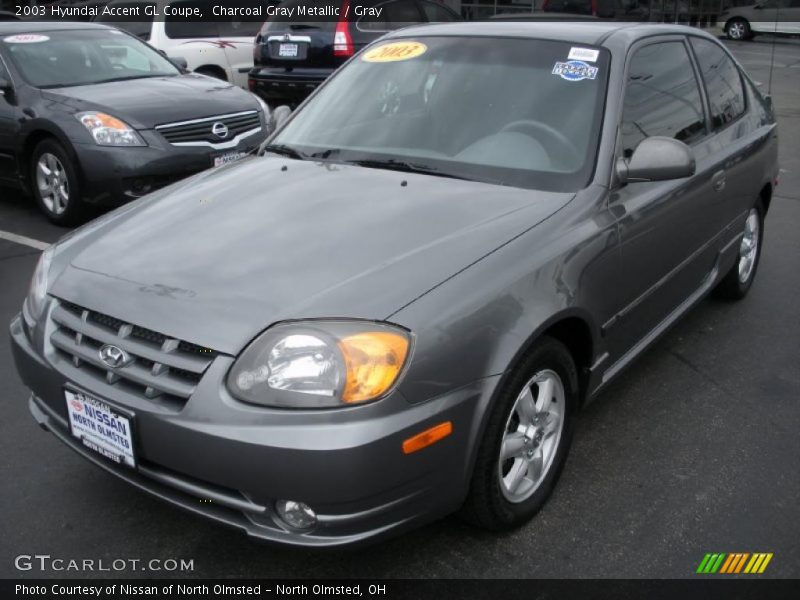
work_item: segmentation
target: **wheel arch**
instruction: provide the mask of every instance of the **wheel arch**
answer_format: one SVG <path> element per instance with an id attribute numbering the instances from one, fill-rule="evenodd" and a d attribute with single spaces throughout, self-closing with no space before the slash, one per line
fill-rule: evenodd
<path id="1" fill-rule="evenodd" d="M 521 363 L 538 341 L 545 337 L 550 337 L 564 344 L 575 362 L 579 388 L 579 408 L 585 403 L 588 396 L 588 389 L 590 369 L 595 359 L 599 342 L 599 329 L 594 320 L 588 312 L 579 308 L 571 308 L 558 312 L 541 323 L 520 346 L 495 385 L 472 434 L 468 458 L 465 464 L 465 481 L 468 486 L 472 478 L 480 444 L 480 440 L 484 438 L 490 417 L 496 406 L 500 395 L 505 391 L 507 384 Z"/>
<path id="2" fill-rule="evenodd" d="M 768 213 L 772 198 L 773 194 L 773 187 L 771 183 L 766 183 L 759 193 L 759 197 L 761 201 L 762 205 L 764 209 L 764 217 Z"/>
<path id="3" fill-rule="evenodd" d="M 30 191 L 30 165 L 33 153 L 38 144 L 47 139 L 52 139 L 58 142 L 65 150 L 74 164 L 78 177 L 82 180 L 83 174 L 76 154 L 73 147 L 66 135 L 57 128 L 50 126 L 44 122 L 36 125 L 26 132 L 21 147 L 18 167 L 22 184 L 27 191 Z"/>
<path id="4" fill-rule="evenodd" d="M 229 83 L 229 79 L 227 71 L 221 66 L 217 64 L 211 63 L 207 63 L 199 66 L 192 71 L 194 72 L 204 74 L 214 73 L 218 75 L 220 79 Z"/>

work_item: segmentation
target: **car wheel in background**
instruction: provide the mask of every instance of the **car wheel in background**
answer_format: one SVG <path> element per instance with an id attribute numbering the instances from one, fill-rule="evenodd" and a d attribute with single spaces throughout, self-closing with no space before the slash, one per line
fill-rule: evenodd
<path id="1" fill-rule="evenodd" d="M 544 337 L 538 341 L 506 383 L 489 418 L 477 458 L 468 496 L 461 513 L 466 520 L 481 527 L 492 530 L 508 529 L 525 523 L 539 511 L 550 494 L 565 462 L 571 440 L 575 413 L 579 398 L 578 376 L 574 361 L 565 346 L 554 339 Z"/>
<path id="2" fill-rule="evenodd" d="M 222 68 L 209 66 L 206 66 L 197 68 L 194 72 L 224 81 L 229 81 L 225 72 Z"/>
<path id="3" fill-rule="evenodd" d="M 749 212 L 745 223 L 741 241 L 739 247 L 739 253 L 736 263 L 720 282 L 714 291 L 715 296 L 729 300 L 739 300 L 746 296 L 755 278 L 760 257 L 763 240 L 764 209 L 760 200 Z"/>
<path id="4" fill-rule="evenodd" d="M 53 223 L 60 225 L 73 225 L 85 215 L 86 205 L 81 201 L 80 185 L 73 162 L 63 147 L 55 139 L 45 139 L 37 145 L 32 155 L 30 166 L 30 183 L 33 194 L 39 207 Z"/>
<path id="5" fill-rule="evenodd" d="M 739 41 L 748 39 L 752 37 L 752 32 L 749 24 L 747 20 L 739 18 L 735 18 L 727 22 L 725 26 L 725 33 L 729 39 Z"/>

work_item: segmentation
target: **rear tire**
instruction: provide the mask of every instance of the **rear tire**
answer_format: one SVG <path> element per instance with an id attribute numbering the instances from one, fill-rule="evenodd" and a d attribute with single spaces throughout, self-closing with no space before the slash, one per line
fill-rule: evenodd
<path id="1" fill-rule="evenodd" d="M 505 384 L 490 415 L 479 450 L 467 499 L 461 510 L 461 516 L 473 524 L 486 529 L 497 531 L 514 528 L 527 522 L 540 510 L 551 493 L 564 465 L 572 437 L 575 413 L 579 402 L 578 374 L 572 356 L 564 345 L 550 337 L 543 337 L 533 347 Z"/>
<path id="2" fill-rule="evenodd" d="M 751 288 L 756 275 L 758 265 L 760 258 L 764 234 L 764 210 L 760 199 L 749 213 L 745 223 L 741 241 L 739 247 L 739 255 L 736 262 L 714 290 L 714 296 L 726 300 L 739 300 L 745 297 Z"/>
<path id="3" fill-rule="evenodd" d="M 88 208 L 82 200 L 80 183 L 73 160 L 61 144 L 54 139 L 45 139 L 38 144 L 33 151 L 29 167 L 31 190 L 38 206 L 51 222 L 63 226 L 73 225 L 85 219 Z"/>
<path id="4" fill-rule="evenodd" d="M 749 23 L 747 20 L 740 18 L 734 18 L 727 22 L 725 26 L 725 32 L 727 37 L 732 40 L 739 41 L 750 39 L 752 36 L 752 31 Z"/>

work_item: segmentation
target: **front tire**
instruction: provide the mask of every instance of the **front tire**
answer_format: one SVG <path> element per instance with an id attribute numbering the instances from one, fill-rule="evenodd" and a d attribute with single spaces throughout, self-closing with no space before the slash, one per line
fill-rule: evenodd
<path id="1" fill-rule="evenodd" d="M 750 25 L 746 19 L 736 18 L 730 20 L 725 26 L 725 32 L 728 38 L 732 40 L 739 41 L 750 39 L 752 36 L 752 31 Z"/>
<path id="2" fill-rule="evenodd" d="M 758 201 L 754 207 L 750 210 L 746 219 L 739 248 L 739 254 L 736 262 L 731 269 L 720 282 L 714 292 L 717 297 L 728 300 L 739 300 L 745 297 L 753 284 L 761 254 L 761 250 L 763 242 L 764 220 L 764 211 L 762 203 Z"/>
<path id="3" fill-rule="evenodd" d="M 541 508 L 551 493 L 564 465 L 572 437 L 574 418 L 579 399 L 578 377 L 574 361 L 564 344 L 544 336 L 534 346 L 504 386 L 490 415 L 478 454 L 468 496 L 460 514 L 468 521 L 482 528 L 498 531 L 514 528 L 530 520 Z"/>
<path id="4" fill-rule="evenodd" d="M 87 206 L 82 202 L 80 184 L 76 169 L 70 156 L 61 144 L 53 139 L 45 139 L 36 146 L 32 155 L 30 165 L 30 186 L 37 204 L 51 222 L 61 226 L 73 225 L 84 218 Z"/>

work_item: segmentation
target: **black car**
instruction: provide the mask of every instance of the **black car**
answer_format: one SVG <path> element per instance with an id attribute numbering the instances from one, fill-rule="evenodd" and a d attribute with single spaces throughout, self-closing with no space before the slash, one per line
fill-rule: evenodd
<path id="1" fill-rule="evenodd" d="M 297 17 L 299 10 L 320 6 L 317 0 L 288 0 L 279 6 L 288 12 L 270 18 L 264 25 L 256 38 L 254 50 L 254 66 L 249 75 L 249 88 L 270 103 L 295 105 L 303 100 L 337 68 L 356 52 L 386 33 L 412 24 L 460 21 L 459 15 L 439 2 L 428 0 L 360 0 L 356 3 L 349 0 L 332 0 L 322 3 L 327 8 L 338 9 L 339 18 L 310 17 L 306 20 Z"/>
<path id="2" fill-rule="evenodd" d="M 210 167 L 230 162 L 257 148 L 266 136 L 268 110 L 263 102 L 249 92 L 204 75 L 188 73 L 143 42 L 119 30 L 94 23 L 0 23 L 0 184 L 20 186 L 30 191 L 48 218 L 61 225 L 82 220 L 87 204 L 115 206 Z"/>

